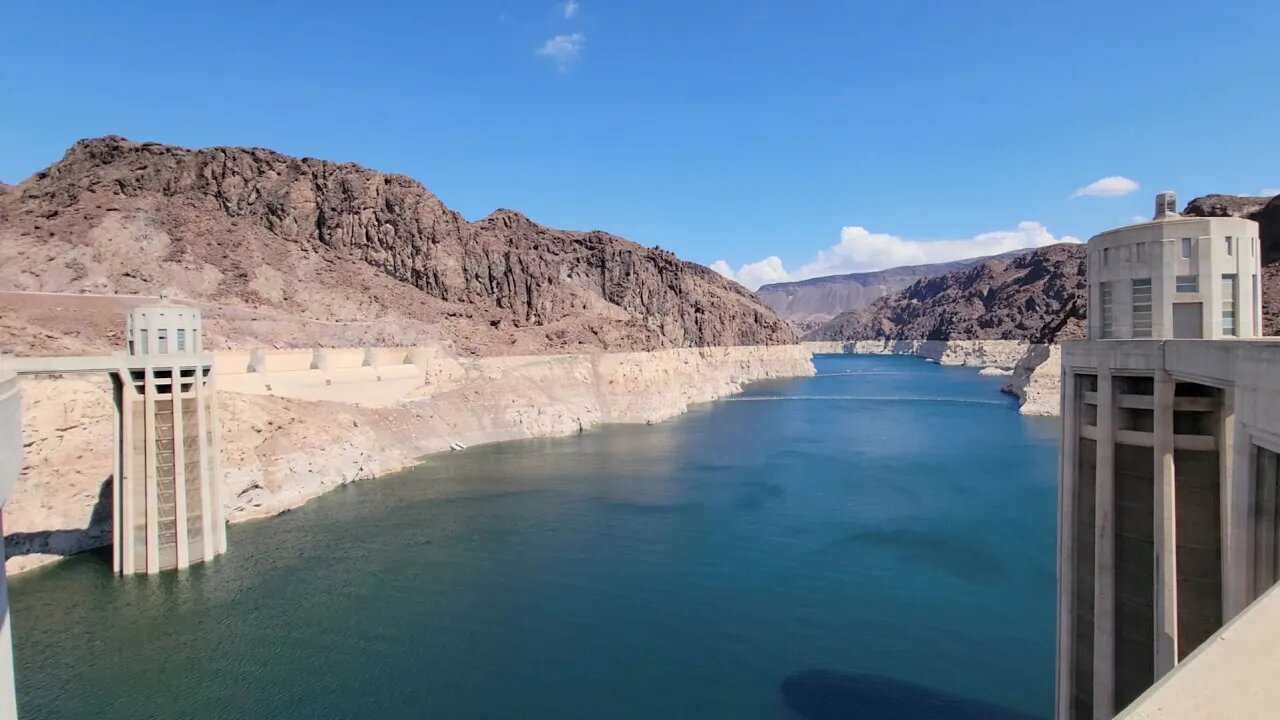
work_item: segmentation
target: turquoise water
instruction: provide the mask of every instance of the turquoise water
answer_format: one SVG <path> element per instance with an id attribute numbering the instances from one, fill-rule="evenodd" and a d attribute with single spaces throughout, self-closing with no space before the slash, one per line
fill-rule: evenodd
<path id="1" fill-rule="evenodd" d="M 11 594 L 20 709 L 25 718 L 810 718 L 1049 718 L 1052 701 L 1056 424 L 1019 416 L 995 379 L 910 358 L 822 356 L 817 377 L 755 384 L 743 394 L 654 426 L 613 426 L 566 438 L 505 443 L 436 456 L 411 471 L 342 488 L 282 517 L 230 528 L 230 553 L 210 566 L 152 578 L 114 578 L 98 556 L 83 556 L 13 580 Z"/>

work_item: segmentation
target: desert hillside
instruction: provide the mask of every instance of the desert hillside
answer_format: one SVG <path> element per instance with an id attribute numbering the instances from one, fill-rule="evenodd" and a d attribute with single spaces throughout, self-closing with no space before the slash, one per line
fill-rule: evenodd
<path id="1" fill-rule="evenodd" d="M 195 150 L 110 136 L 77 142 L 62 159 L 19 184 L 0 188 L 0 351 L 93 351 L 118 347 L 120 327 L 117 299 L 84 297 L 68 302 L 12 292 L 169 295 L 204 306 L 210 344 L 334 345 L 442 343 L 472 355 L 794 343 L 790 328 L 746 290 L 706 268 L 604 232 L 563 231 L 542 226 L 512 210 L 499 210 L 478 222 L 468 222 L 414 179 L 345 163 L 290 157 L 266 149 L 222 147 Z"/>

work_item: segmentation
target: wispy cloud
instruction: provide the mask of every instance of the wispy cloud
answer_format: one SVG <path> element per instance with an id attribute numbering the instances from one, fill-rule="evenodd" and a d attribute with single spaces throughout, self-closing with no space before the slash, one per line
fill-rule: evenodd
<path id="1" fill-rule="evenodd" d="M 1259 196 L 1271 196 L 1280 195 L 1280 188 L 1262 188 L 1258 193 Z"/>
<path id="2" fill-rule="evenodd" d="M 1077 238 L 1069 236 L 1056 237 L 1039 222 L 1023 221 L 1013 230 L 986 232 L 967 239 L 929 241 L 910 240 L 891 234 L 871 232 L 861 226 L 842 227 L 839 243 L 818 251 L 814 259 L 794 271 L 788 271 L 780 257 L 772 256 L 743 265 L 735 272 L 725 260 L 718 260 L 709 267 L 753 290 L 767 283 L 799 280 L 828 275 L 871 271 L 907 265 L 936 263 L 997 254 L 1020 249 L 1041 247 L 1059 242 L 1080 242 Z"/>
<path id="3" fill-rule="evenodd" d="M 1115 197 L 1129 194 L 1139 189 L 1139 184 L 1134 180 L 1121 176 L 1108 176 L 1095 181 L 1074 191 L 1071 196 L 1073 198 L 1089 196 L 1102 197 Z"/>
<path id="4" fill-rule="evenodd" d="M 581 56 L 582 48 L 585 38 L 582 34 L 577 32 L 570 34 L 563 34 L 550 38 L 536 52 L 537 54 L 553 59 L 559 70 L 565 71 L 574 60 Z"/>
<path id="5" fill-rule="evenodd" d="M 562 4 L 563 16 L 567 19 L 572 19 L 577 15 L 579 8 L 579 3 L 575 0 L 567 0 Z"/>

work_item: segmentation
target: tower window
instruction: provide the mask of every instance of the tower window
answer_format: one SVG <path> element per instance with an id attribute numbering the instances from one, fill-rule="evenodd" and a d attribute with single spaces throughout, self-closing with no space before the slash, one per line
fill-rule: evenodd
<path id="1" fill-rule="evenodd" d="M 1152 336 L 1152 282 L 1150 278 L 1132 280 L 1133 314 L 1133 335 L 1137 338 L 1148 338 Z"/>
<path id="2" fill-rule="evenodd" d="M 160 354 L 168 354 L 168 346 L 167 329 L 159 329 L 157 332 L 157 352 Z"/>
<path id="3" fill-rule="evenodd" d="M 1223 274 L 1222 279 L 1222 331 L 1223 335 L 1237 336 L 1235 324 L 1236 316 L 1235 308 L 1236 302 L 1236 274 Z"/>
<path id="4" fill-rule="evenodd" d="M 1226 246 L 1226 251 L 1228 256 L 1233 256 L 1233 238 L 1230 236 L 1226 236 L 1225 240 Z"/>
<path id="5" fill-rule="evenodd" d="M 1111 248 L 1103 248 L 1103 265 L 1107 266 L 1110 264 Z"/>
<path id="6" fill-rule="evenodd" d="M 1192 257 L 1193 247 L 1193 238 L 1181 238 L 1181 258 L 1185 259 L 1189 259 Z"/>
<path id="7" fill-rule="evenodd" d="M 1113 337 L 1113 318 L 1112 295 L 1112 282 L 1102 282 L 1100 285 L 1100 301 L 1102 312 L 1101 326 L 1102 338 L 1106 339 Z"/>
<path id="8" fill-rule="evenodd" d="M 1141 263 L 1147 262 L 1147 243 L 1142 242 L 1135 245 L 1135 258 L 1136 262 Z"/>
<path id="9" fill-rule="evenodd" d="M 1176 277 L 1176 292 L 1194 293 L 1199 292 L 1198 287 L 1198 277 L 1195 275 L 1180 275 Z"/>
<path id="10" fill-rule="evenodd" d="M 149 354 L 148 329 L 140 329 L 140 350 L 141 354 Z"/>

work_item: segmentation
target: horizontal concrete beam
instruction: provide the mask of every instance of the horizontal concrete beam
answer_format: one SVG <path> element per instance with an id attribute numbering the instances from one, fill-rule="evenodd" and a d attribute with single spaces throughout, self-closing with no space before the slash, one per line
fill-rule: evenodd
<path id="1" fill-rule="evenodd" d="M 0 365 L 20 375 L 116 372 L 123 364 L 123 354 L 95 356 L 71 356 L 25 357 L 6 356 L 0 360 Z"/>

